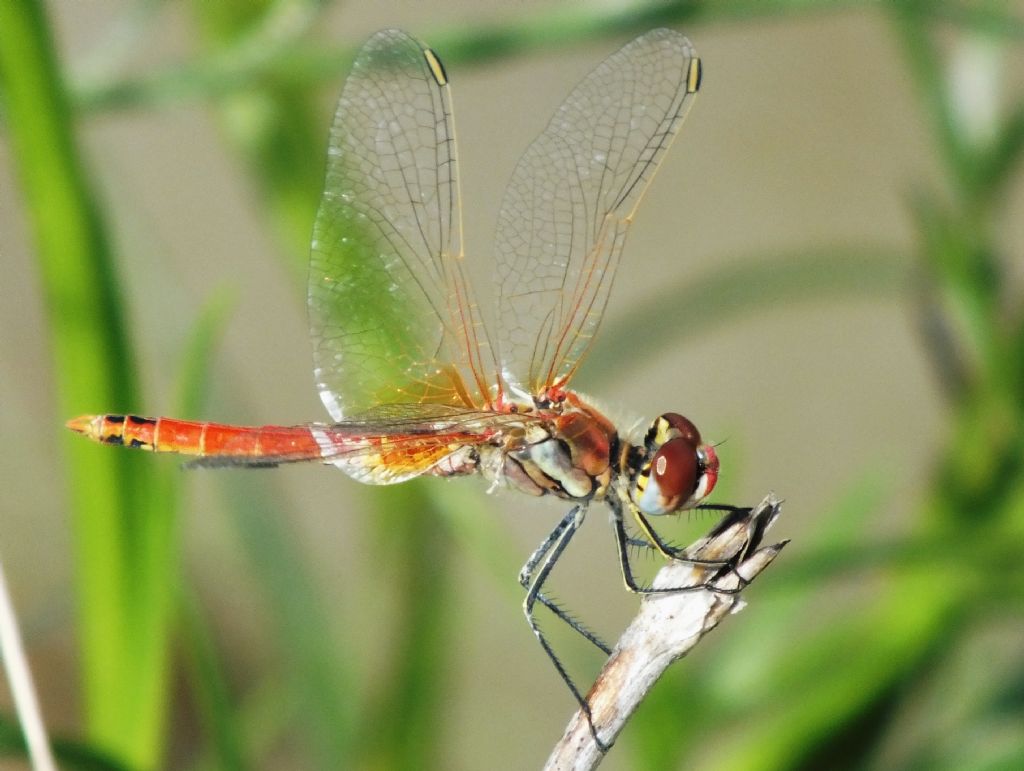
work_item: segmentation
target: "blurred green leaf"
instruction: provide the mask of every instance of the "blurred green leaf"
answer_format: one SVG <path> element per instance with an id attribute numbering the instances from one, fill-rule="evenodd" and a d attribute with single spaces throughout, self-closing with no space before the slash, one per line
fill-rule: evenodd
<path id="1" fill-rule="evenodd" d="M 212 766 L 223 771 L 241 771 L 253 767 L 253 763 L 247 762 L 238 723 L 237 714 L 219 658 L 219 653 L 198 599 L 186 588 L 182 594 L 179 613 L 182 640 L 190 682 L 202 728 L 209 742 L 208 753 L 212 760 Z"/>
<path id="2" fill-rule="evenodd" d="M 274 626 L 267 638 L 276 641 L 288 675 L 277 686 L 289 695 L 287 700 L 294 704 L 307 752 L 314 757 L 316 768 L 340 768 L 350 764 L 356 745 L 355 731 L 358 705 L 357 662 L 344 640 L 338 640 L 324 608 L 322 599 L 290 526 L 287 510 L 271 476 L 252 471 L 223 474 L 221 482 L 225 510 L 229 512 L 238 535 L 252 565 L 251 574 L 261 587 Z"/>
<path id="3" fill-rule="evenodd" d="M 1005 201 L 1008 186 L 1012 183 L 1014 173 L 1018 171 L 1024 154 L 1024 101 L 1019 101 L 1005 120 L 995 140 L 983 153 L 979 161 L 979 168 L 976 175 L 978 191 L 983 207 L 993 208 Z"/>
<path id="4" fill-rule="evenodd" d="M 248 769 L 253 765 L 245 760 L 236 712 L 232 703 L 226 678 L 200 602 L 188 586 L 181 588 L 178 615 L 186 665 L 190 672 L 191 691 L 194 696 L 204 732 L 210 739 L 211 753 L 216 759 L 216 767 L 226 771 Z M 226 321 L 234 302 L 230 292 L 222 291 L 213 296 L 194 325 L 180 365 L 175 413 L 185 415 L 201 414 L 209 389 L 211 368 L 215 348 L 223 335 Z M 177 509 L 183 484 L 182 477 L 171 480 L 163 494 Z"/>
<path id="5" fill-rule="evenodd" d="M 114 261 L 100 207 L 91 188 L 73 137 L 73 120 L 44 12 L 37 2 L 14 0 L 0 4 L 0 75 L 7 126 L 27 210 L 32 223 L 50 327 L 59 410 L 69 417 L 87 408 L 128 409 L 136 405 L 135 366 L 125 330 Z M 154 768 L 161 753 L 166 695 L 168 622 L 174 587 L 173 511 L 151 494 L 161 472 L 144 459 L 91 446 L 68 435 L 65 447 L 75 537 L 78 603 L 87 730 L 92 743 L 137 768 Z"/>
<path id="6" fill-rule="evenodd" d="M 439 746 L 445 727 L 441 718 L 446 712 L 444 705 L 455 683 L 452 677 L 454 653 L 452 642 L 459 615 L 453 612 L 452 538 L 444 526 L 445 520 L 421 487 L 433 480 L 410 482 L 381 492 L 376 516 L 383 518 L 378 529 L 376 551 L 383 554 L 378 581 L 398 598 L 398 610 L 392 624 L 394 650 L 385 675 L 373 684 L 370 706 L 363 712 L 359 734 L 362 740 L 359 767 L 381 769 L 412 768 L 416 769 L 445 768 Z"/>
<path id="7" fill-rule="evenodd" d="M 832 619 L 823 629 L 809 635 L 803 630 L 799 644 L 771 662 L 770 670 L 762 672 L 759 688 L 767 695 L 760 709 L 751 712 L 757 718 L 729 726 L 730 741 L 717 754 L 709 767 L 727 769 L 766 769 L 830 765 L 854 750 L 848 739 L 862 733 L 857 752 L 864 753 L 873 745 L 869 734 L 876 730 L 861 721 L 872 718 L 882 718 L 898 687 L 932 656 L 934 646 L 956 622 L 952 612 L 962 599 L 934 568 L 898 571 L 891 581 L 883 583 L 884 595 L 875 603 L 866 605 L 847 618 Z"/>
<path id="8" fill-rule="evenodd" d="M 901 0 L 887 5 L 910 69 L 919 90 L 943 159 L 956 187 L 966 189 L 971 187 L 973 174 L 972 159 L 969 146 L 958 133 L 944 79 L 945 70 L 938 50 L 931 36 L 934 26 L 923 22 L 919 14 L 921 3 L 916 0 Z"/>

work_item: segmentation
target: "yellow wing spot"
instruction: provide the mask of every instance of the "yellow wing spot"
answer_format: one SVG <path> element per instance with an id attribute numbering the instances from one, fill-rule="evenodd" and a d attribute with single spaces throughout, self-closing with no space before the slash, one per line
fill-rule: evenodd
<path id="1" fill-rule="evenodd" d="M 429 49 L 424 49 L 423 54 L 427 64 L 433 77 L 439 86 L 444 86 L 448 85 L 448 78 L 443 65 L 439 58 L 433 50 Z"/>
<path id="2" fill-rule="evenodd" d="M 687 75 L 687 93 L 696 93 L 700 88 L 702 76 L 702 67 L 700 58 L 693 58 L 690 63 Z"/>

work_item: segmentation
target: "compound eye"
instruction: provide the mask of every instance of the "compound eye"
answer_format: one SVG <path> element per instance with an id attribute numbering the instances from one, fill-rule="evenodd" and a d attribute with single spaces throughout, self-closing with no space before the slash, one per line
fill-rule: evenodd
<path id="1" fill-rule="evenodd" d="M 701 436 L 699 431 L 695 425 L 687 418 L 677 413 L 666 413 L 661 416 L 661 420 L 665 421 L 670 429 L 678 432 L 678 436 L 685 439 L 695 448 L 701 444 Z"/>
<path id="2" fill-rule="evenodd" d="M 646 514 L 658 516 L 675 512 L 692 497 L 698 486 L 701 463 L 696 449 L 686 438 L 678 437 L 665 442 L 655 453 L 647 470 L 637 481 L 634 499 L 639 508 Z"/>
<path id="3" fill-rule="evenodd" d="M 688 498 L 696 490 L 699 461 L 694 446 L 687 438 L 681 437 L 667 441 L 654 455 L 651 466 L 651 475 L 666 501 L 677 501 L 681 498 Z"/>

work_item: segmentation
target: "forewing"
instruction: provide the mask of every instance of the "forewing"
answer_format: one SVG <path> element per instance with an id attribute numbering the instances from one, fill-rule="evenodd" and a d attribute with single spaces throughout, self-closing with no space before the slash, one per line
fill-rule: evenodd
<path id="1" fill-rule="evenodd" d="M 494 369 L 481 363 L 491 355 L 462 271 L 461 222 L 455 139 L 449 87 L 441 63 L 431 51 L 401 31 L 387 30 L 374 34 L 357 55 L 339 101 L 330 135 L 325 188 L 314 227 L 308 297 L 317 387 L 328 411 L 336 421 L 382 403 L 438 403 L 474 407 L 488 402 L 483 373 Z"/>
<path id="2" fill-rule="evenodd" d="M 677 132 L 699 86 L 700 65 L 690 41 L 675 31 L 660 28 L 636 38 L 597 67 L 570 93 L 542 134 L 531 144 L 517 165 L 505 194 L 496 238 L 500 361 L 505 381 L 536 396 L 568 382 L 589 347 L 603 315 L 628 228 L 643 195 Z"/>

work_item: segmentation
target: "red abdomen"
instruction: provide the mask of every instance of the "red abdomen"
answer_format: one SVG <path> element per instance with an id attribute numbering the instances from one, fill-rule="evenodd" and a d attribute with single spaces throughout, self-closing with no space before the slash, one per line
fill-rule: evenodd
<path id="1" fill-rule="evenodd" d="M 206 422 L 196 422 L 167 418 L 151 418 L 132 415 L 100 415 L 79 417 L 68 422 L 69 428 L 99 442 L 137 448 L 151 451 L 175 453 L 205 457 L 259 458 L 268 456 L 315 459 L 321 456 L 321 448 L 307 426 L 269 426 L 253 427 L 235 426 Z"/>

